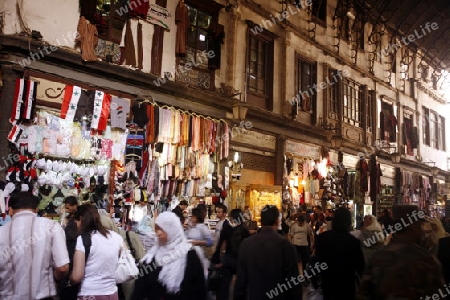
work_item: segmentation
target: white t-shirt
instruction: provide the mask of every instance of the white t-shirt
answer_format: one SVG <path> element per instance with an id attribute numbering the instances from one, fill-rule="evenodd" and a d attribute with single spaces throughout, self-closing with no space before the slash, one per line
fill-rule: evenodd
<path id="1" fill-rule="evenodd" d="M 115 293 L 117 289 L 115 278 L 115 273 L 117 266 L 121 247 L 124 242 L 122 237 L 117 233 L 109 230 L 109 234 L 106 238 L 101 233 L 96 232 L 91 235 L 91 239 L 92 243 L 89 256 L 86 264 L 84 277 L 82 281 L 80 290 L 78 294 L 79 296 L 98 295 L 110 295 Z M 86 252 L 80 235 L 77 239 L 76 250 Z"/>

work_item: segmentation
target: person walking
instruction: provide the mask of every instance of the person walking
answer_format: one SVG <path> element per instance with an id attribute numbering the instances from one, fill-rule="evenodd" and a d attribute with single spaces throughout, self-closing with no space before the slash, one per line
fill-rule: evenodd
<path id="1" fill-rule="evenodd" d="M 78 287 L 67 287 L 69 276 L 73 269 L 73 259 L 75 251 L 78 233 L 77 225 L 75 221 L 74 216 L 78 206 L 78 201 L 77 197 L 73 196 L 68 196 L 63 200 L 65 214 L 63 219 L 62 224 L 65 234 L 66 240 L 66 244 L 69 256 L 69 272 L 65 278 L 57 282 L 58 286 L 58 294 L 61 300 L 68 300 L 77 299 Z"/>
<path id="2" fill-rule="evenodd" d="M 188 240 L 194 247 L 198 254 L 204 268 L 205 276 L 207 275 L 209 266 L 209 261 L 211 250 L 213 243 L 213 239 L 212 232 L 204 222 L 204 213 L 202 209 L 197 207 L 192 210 L 191 222 L 189 226 L 185 233 Z"/>
<path id="3" fill-rule="evenodd" d="M 328 266 L 320 272 L 322 282 L 323 298 L 325 300 L 343 299 L 350 300 L 355 299 L 357 279 L 357 275 L 361 276 L 364 269 L 364 256 L 361 249 L 359 240 L 349 233 L 351 226 L 351 215 L 348 209 L 341 207 L 336 210 L 334 216 L 332 229 L 322 233 L 316 238 L 315 255 L 314 262 Z"/>
<path id="4" fill-rule="evenodd" d="M 384 209 L 382 212 L 382 216 L 380 218 L 379 216 L 378 222 L 381 224 L 385 234 L 388 232 L 388 228 L 391 228 L 388 226 L 392 226 L 394 225 L 394 221 L 392 217 L 391 218 L 391 214 L 388 209 Z"/>
<path id="5" fill-rule="evenodd" d="M 216 250 L 218 254 L 220 254 L 220 246 L 218 245 L 220 237 L 221 232 L 224 226 L 226 227 L 229 223 L 230 222 L 226 219 L 228 211 L 227 207 L 223 204 L 218 204 L 216 207 L 216 216 L 219 220 L 215 226 L 214 241 L 213 248 L 214 246 L 214 255 L 216 255 Z M 218 248 L 219 250 L 218 252 L 217 250 Z"/>
<path id="6" fill-rule="evenodd" d="M 234 289 L 234 299 L 238 300 L 245 299 L 271 299 L 277 296 L 276 299 L 302 299 L 302 286 L 298 280 L 299 275 L 295 250 L 287 239 L 277 233 L 279 218 L 279 209 L 275 206 L 266 205 L 261 212 L 261 227 L 260 231 L 242 242 L 239 252 L 238 258 L 236 283 Z"/>
<path id="7" fill-rule="evenodd" d="M 40 199 L 28 192 L 18 192 L 12 194 L 9 200 L 9 206 L 12 220 L 0 228 L 0 299 L 4 300 L 27 299 L 33 299 L 50 300 L 57 295 L 55 280 L 62 280 L 69 270 L 69 259 L 64 231 L 58 223 L 49 219 L 35 216 Z"/>
<path id="8" fill-rule="evenodd" d="M 81 283 L 78 297 L 83 299 L 92 298 L 99 300 L 118 300 L 118 291 L 115 278 L 115 274 L 121 250 L 126 248 L 123 239 L 118 233 L 107 229 L 102 225 L 99 213 L 94 205 L 88 204 L 84 204 L 78 207 L 74 217 L 81 235 L 77 238 L 76 251 L 75 249 L 73 270 L 68 281 L 72 285 Z M 88 256 L 86 257 L 87 250 L 82 237 L 83 234 L 88 234 L 91 244 Z"/>
<path id="9" fill-rule="evenodd" d="M 384 246 L 385 240 L 384 234 L 382 230 L 381 226 L 378 222 L 375 216 L 371 215 L 366 215 L 363 219 L 363 224 L 361 230 L 353 231 L 352 234 L 353 235 L 360 240 L 361 248 L 363 252 L 366 266 L 368 264 L 373 254 Z"/>
<path id="10" fill-rule="evenodd" d="M 237 262 L 239 249 L 243 240 L 251 236 L 247 228 L 246 228 L 243 214 L 240 209 L 233 209 L 230 213 L 229 218 L 230 226 L 224 227 L 222 231 L 219 244 L 221 245 L 220 252 L 220 263 L 214 266 L 220 269 L 222 274 L 220 285 L 217 294 L 217 300 L 228 300 L 229 296 L 230 286 L 233 277 L 237 271 Z"/>
<path id="11" fill-rule="evenodd" d="M 73 255 L 74 255 L 77 238 L 78 236 L 77 225 L 75 221 L 74 216 L 78 206 L 78 199 L 74 196 L 69 196 L 64 199 L 64 207 L 65 213 L 64 224 L 63 226 L 66 238 L 66 243 L 70 261 L 69 268 L 69 272 L 71 272 L 73 265 Z"/>
<path id="12" fill-rule="evenodd" d="M 174 213 L 179 217 L 181 223 L 184 224 L 185 222 L 185 218 L 183 214 L 183 212 L 187 209 L 188 205 L 188 203 L 186 200 L 182 200 L 172 211 Z"/>
<path id="13" fill-rule="evenodd" d="M 164 212 L 159 214 L 155 221 L 155 230 L 157 238 L 156 244 L 144 257 L 141 261 L 145 264 L 143 267 L 143 275 L 137 278 L 132 298 L 134 300 L 153 299 L 176 300 L 206 300 L 206 285 L 203 267 L 199 257 L 196 251 L 191 244 L 187 241 L 182 225 L 178 216 L 172 212 Z"/>
<path id="14" fill-rule="evenodd" d="M 433 256 L 420 246 L 422 239 L 422 232 L 421 228 L 422 224 L 425 220 L 425 213 L 414 205 L 395 205 L 393 209 L 394 223 L 396 231 L 394 236 L 389 244 L 373 254 L 372 258 L 362 278 L 358 299 L 364 300 L 379 299 L 431 299 L 431 296 L 438 293 L 440 289 L 444 287 L 444 281 L 440 264 Z"/>
<path id="15" fill-rule="evenodd" d="M 303 272 L 306 268 L 306 264 L 309 263 L 310 257 L 309 252 L 313 252 L 314 246 L 314 234 L 310 226 L 306 221 L 304 215 L 299 215 L 296 222 L 290 226 L 289 233 L 289 239 L 296 249 L 297 253 L 299 274 L 303 274 Z M 308 245 L 308 236 L 311 242 L 309 247 Z"/>

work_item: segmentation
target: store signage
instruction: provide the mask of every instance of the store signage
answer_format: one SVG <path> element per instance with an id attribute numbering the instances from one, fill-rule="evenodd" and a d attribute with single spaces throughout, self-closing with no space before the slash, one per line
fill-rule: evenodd
<path id="1" fill-rule="evenodd" d="M 63 102 L 64 95 L 64 91 L 66 86 L 65 84 L 48 80 L 42 78 L 30 77 L 30 81 L 31 80 L 38 82 L 36 94 L 36 99 L 47 102 L 57 103 L 59 104 Z"/>
<path id="2" fill-rule="evenodd" d="M 252 131 L 239 127 L 233 127 L 232 132 L 232 141 L 238 142 L 254 146 L 256 146 L 274 150 L 276 149 L 276 138 L 275 136 L 263 134 L 258 132 Z"/>
<path id="3" fill-rule="evenodd" d="M 308 157 L 315 159 L 318 159 L 320 156 L 320 148 L 316 146 L 312 146 L 307 144 L 295 142 L 287 139 L 286 144 L 286 152 L 297 156 Z"/>
<path id="4" fill-rule="evenodd" d="M 148 9 L 147 16 L 147 20 L 151 23 L 159 26 L 164 28 L 168 30 L 170 30 L 170 28 L 168 24 L 172 22 L 172 15 L 169 11 L 169 10 L 163 7 L 156 4 L 150 4 L 149 11 Z"/>

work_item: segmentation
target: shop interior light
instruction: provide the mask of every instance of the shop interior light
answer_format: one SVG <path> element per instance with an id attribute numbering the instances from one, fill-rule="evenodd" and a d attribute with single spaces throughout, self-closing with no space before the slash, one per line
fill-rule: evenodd
<path id="1" fill-rule="evenodd" d="M 238 163 L 239 161 L 239 152 L 235 152 L 234 155 L 234 163 Z"/>
<path id="2" fill-rule="evenodd" d="M 294 177 L 294 181 L 293 185 L 294 187 L 298 187 L 299 184 L 298 175 L 295 175 Z"/>

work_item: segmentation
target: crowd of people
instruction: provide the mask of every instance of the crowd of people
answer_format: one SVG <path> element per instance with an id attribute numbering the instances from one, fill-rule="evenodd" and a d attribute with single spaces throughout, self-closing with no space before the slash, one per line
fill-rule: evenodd
<path id="1" fill-rule="evenodd" d="M 450 238 L 441 221 L 428 217 L 414 205 L 397 205 L 377 219 L 374 215 L 365 215 L 359 229 L 353 231 L 350 211 L 344 207 L 323 210 L 316 205 L 312 213 L 307 213 L 305 206 L 283 220 L 277 207 L 268 205 L 261 210 L 260 228 L 255 228 L 251 218 L 239 209 L 228 210 L 222 203 L 216 206 L 217 223 L 213 232 L 206 223 L 207 210 L 205 205 L 199 204 L 187 215 L 188 202 L 182 201 L 173 211 L 160 213 L 155 219 L 145 215 L 139 224 L 129 224 L 119 229 L 106 212 L 91 204 L 79 204 L 76 197 L 67 197 L 64 201 L 66 214 L 61 223 L 35 215 L 40 200 L 27 191 L 12 194 L 9 201 L 11 221 L 0 227 L 0 299 L 37 299 L 41 300 L 58 299 L 132 300 L 173 299 L 225 300 L 236 299 L 430 299 L 445 287 L 450 277 Z M 139 275 L 124 283 L 116 284 L 116 271 L 121 251 L 130 250 L 139 266 Z"/>

